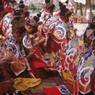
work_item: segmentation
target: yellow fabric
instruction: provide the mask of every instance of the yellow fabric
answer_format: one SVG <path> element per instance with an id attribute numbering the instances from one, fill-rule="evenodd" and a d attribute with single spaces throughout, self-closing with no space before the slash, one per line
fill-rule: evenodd
<path id="1" fill-rule="evenodd" d="M 16 78 L 14 82 L 14 87 L 15 89 L 20 91 L 24 91 L 31 87 L 34 87 L 40 84 L 41 83 L 41 79 L 39 78 Z"/>
<path id="2" fill-rule="evenodd" d="M 74 37 L 75 35 L 75 31 L 72 29 L 70 29 L 70 37 Z"/>
<path id="3" fill-rule="evenodd" d="M 64 71 L 62 72 L 63 76 L 63 80 L 66 85 L 67 85 L 71 92 L 73 89 L 74 79 L 70 71 L 66 70 L 68 71 Z"/>
<path id="4" fill-rule="evenodd" d="M 52 57 L 52 58 L 56 59 L 58 57 L 57 53 L 53 52 L 51 53 Z"/>
<path id="5" fill-rule="evenodd" d="M 77 55 L 75 61 L 74 62 L 77 66 L 80 62 L 80 60 L 81 56 L 79 55 Z"/>
<path id="6" fill-rule="evenodd" d="M 65 80 L 74 81 L 72 74 L 71 75 L 70 71 L 66 70 L 67 71 L 62 71 L 62 75 L 64 79 Z"/>

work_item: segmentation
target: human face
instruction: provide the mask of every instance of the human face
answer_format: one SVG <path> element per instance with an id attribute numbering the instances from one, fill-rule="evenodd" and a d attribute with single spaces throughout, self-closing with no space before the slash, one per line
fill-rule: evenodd
<path id="1" fill-rule="evenodd" d="M 14 39 L 15 37 L 16 42 L 18 42 L 19 43 L 21 39 L 20 35 L 19 34 L 20 31 L 18 27 L 13 26 L 12 28 L 13 32 L 12 32 Z"/>

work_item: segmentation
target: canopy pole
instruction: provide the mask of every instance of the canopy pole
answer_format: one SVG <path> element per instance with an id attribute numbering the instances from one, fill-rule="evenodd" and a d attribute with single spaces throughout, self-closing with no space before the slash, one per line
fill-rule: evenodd
<path id="1" fill-rule="evenodd" d="M 84 16 L 87 16 L 87 4 L 89 7 L 89 12 L 90 10 L 89 19 L 93 18 L 92 17 L 92 4 L 91 0 L 86 0 L 86 2 L 84 10 Z"/>

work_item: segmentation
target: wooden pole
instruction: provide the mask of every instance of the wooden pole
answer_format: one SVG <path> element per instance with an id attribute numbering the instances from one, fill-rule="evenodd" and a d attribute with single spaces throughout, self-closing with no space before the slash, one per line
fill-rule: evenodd
<path id="1" fill-rule="evenodd" d="M 89 0 L 89 4 L 90 12 L 90 20 L 92 17 L 92 2 L 93 1 Z"/>
<path id="2" fill-rule="evenodd" d="M 92 17 L 92 1 L 90 0 L 86 0 L 86 2 L 84 10 L 84 16 L 87 16 L 87 7 L 88 5 L 89 7 L 90 11 L 89 9 L 90 13 L 91 14 L 88 14 L 89 15 L 89 19 L 93 18 Z"/>

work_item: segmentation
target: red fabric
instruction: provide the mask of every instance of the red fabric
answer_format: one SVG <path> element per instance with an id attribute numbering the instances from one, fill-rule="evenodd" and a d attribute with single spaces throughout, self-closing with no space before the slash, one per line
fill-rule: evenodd
<path id="1" fill-rule="evenodd" d="M 65 67 L 66 55 L 64 55 L 61 61 L 63 69 L 64 71 Z"/>
<path id="2" fill-rule="evenodd" d="M 4 81 L 6 82 L 1 82 L 0 84 L 0 95 L 1 95 L 1 93 L 3 93 L 12 89 L 13 87 L 13 82 L 11 81 Z"/>
<path id="3" fill-rule="evenodd" d="M 56 52 L 62 47 L 60 45 L 55 42 L 52 38 L 49 38 L 48 42 L 47 43 L 47 52 L 52 53 L 50 52 L 54 52 L 52 51 Z"/>
<path id="4" fill-rule="evenodd" d="M 66 16 L 60 16 L 61 20 L 65 22 L 67 22 L 67 20 Z"/>
<path id="5" fill-rule="evenodd" d="M 34 52 L 36 56 L 37 55 L 40 59 L 42 55 L 41 56 L 41 52 L 39 48 L 34 48 Z"/>
<path id="6" fill-rule="evenodd" d="M 46 64 L 40 59 L 36 59 L 32 61 L 31 64 L 32 64 L 32 68 L 37 69 L 41 68 L 45 68 L 46 66 Z"/>
<path id="7" fill-rule="evenodd" d="M 2 0 L 4 7 L 5 13 L 11 12 L 11 8 L 7 0 Z"/>
<path id="8" fill-rule="evenodd" d="M 81 82 L 86 86 L 82 86 L 80 82 L 79 83 L 79 91 L 84 94 L 88 93 L 91 89 L 91 85 L 90 82 L 87 86 L 86 84 L 88 81 L 87 77 L 85 80 L 84 77 L 82 77 L 80 78 Z"/>
<path id="9" fill-rule="evenodd" d="M 77 50 L 79 54 L 83 53 L 84 49 L 82 46 L 78 46 L 80 47 L 77 47 Z"/>
<path id="10" fill-rule="evenodd" d="M 31 62 L 31 67 L 35 69 L 44 68 L 46 67 L 46 65 L 41 59 L 41 53 L 39 49 L 40 48 L 34 48 L 34 52 L 36 56 L 35 56 Z M 31 59 L 30 58 L 30 60 L 31 60 Z"/>
<path id="11" fill-rule="evenodd" d="M 46 95 L 61 95 L 60 91 L 56 88 L 58 87 L 47 87 L 49 88 L 44 88 L 43 90 L 45 94 Z"/>
<path id="12" fill-rule="evenodd" d="M 79 86 L 77 78 L 74 83 L 73 90 L 73 95 L 78 95 L 78 90 Z"/>

